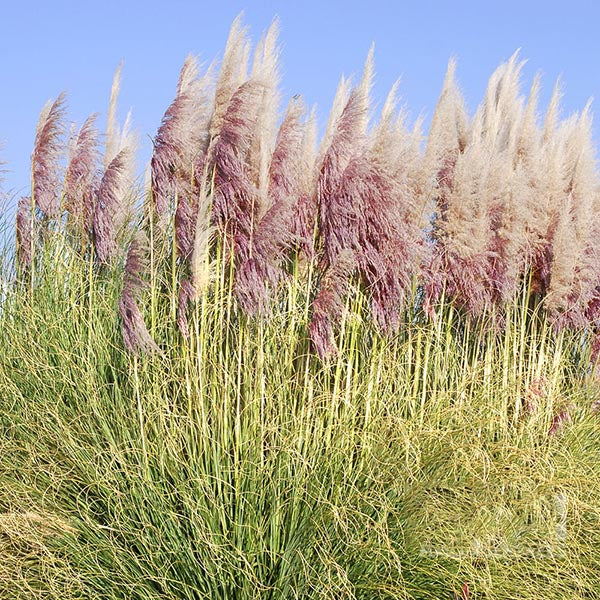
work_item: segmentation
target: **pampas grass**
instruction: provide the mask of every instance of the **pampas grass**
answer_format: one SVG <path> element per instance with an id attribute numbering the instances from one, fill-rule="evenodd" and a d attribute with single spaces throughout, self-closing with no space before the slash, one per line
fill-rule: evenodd
<path id="1" fill-rule="evenodd" d="M 64 96 L 42 110 L 32 160 L 32 195 L 18 201 L 15 246 L 0 252 L 0 597 L 23 599 L 251 599 L 497 598 L 595 598 L 600 557 L 597 540 L 600 505 L 597 358 L 599 346 L 598 185 L 589 106 L 576 116 L 561 118 L 558 86 L 543 119 L 539 108 L 539 77 L 525 98 L 520 85 L 521 62 L 517 53 L 492 74 L 483 100 L 473 116 L 467 113 L 451 60 L 427 138 L 397 105 L 398 84 L 392 88 L 378 118 L 373 107 L 374 51 L 370 50 L 360 82 L 342 78 L 321 141 L 315 117 L 297 97 L 280 116 L 278 25 L 274 23 L 253 52 L 240 18 L 234 21 L 218 73 L 188 57 L 182 67 L 173 100 L 158 127 L 144 196 L 135 183 L 135 136 L 115 119 L 121 68 L 113 81 L 103 158 L 93 116 L 72 136 L 69 157 L 63 156 Z"/>
<path id="2" fill-rule="evenodd" d="M 38 122 L 32 158 L 32 196 L 37 207 L 48 217 L 57 217 L 60 211 L 59 182 L 59 160 L 64 129 L 63 117 L 65 112 L 65 95 L 61 94 L 55 101 L 49 101 L 42 111 Z"/>
<path id="3" fill-rule="evenodd" d="M 93 227 L 95 252 L 99 262 L 108 263 L 115 257 L 121 248 L 120 243 L 123 230 L 130 216 L 130 204 L 128 196 L 132 182 L 128 177 L 130 170 L 129 163 L 134 159 L 130 147 L 123 147 L 109 164 L 103 175 L 98 188 L 96 202 L 93 215 Z"/>
<path id="4" fill-rule="evenodd" d="M 100 167 L 99 135 L 96 126 L 97 115 L 94 114 L 87 118 L 76 135 L 71 142 L 64 182 L 63 191 L 65 202 L 65 208 L 72 222 L 73 227 L 81 232 L 91 232 L 96 195 L 98 191 Z"/>

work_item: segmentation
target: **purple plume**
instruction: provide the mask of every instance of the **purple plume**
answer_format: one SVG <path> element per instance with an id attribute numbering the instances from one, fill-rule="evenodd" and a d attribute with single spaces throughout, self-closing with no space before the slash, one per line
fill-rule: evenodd
<path id="1" fill-rule="evenodd" d="M 311 193 L 307 191 L 300 196 L 295 207 L 295 214 L 292 224 L 294 238 L 299 248 L 307 258 L 312 258 L 315 253 L 314 242 L 315 230 L 318 212 L 318 206 L 315 193 Z"/>
<path id="2" fill-rule="evenodd" d="M 140 294 L 147 285 L 143 278 L 143 274 L 147 267 L 147 261 L 148 241 L 146 235 L 139 231 L 131 243 L 127 254 L 122 295 L 119 302 L 119 310 L 122 320 L 122 331 L 124 343 L 127 349 L 134 354 L 139 354 L 147 352 L 160 352 L 160 350 L 148 332 L 138 304 Z"/>
<path id="3" fill-rule="evenodd" d="M 270 165 L 268 194 L 270 207 L 257 226 L 253 235 L 252 255 L 241 263 L 236 274 L 236 294 L 243 309 L 250 314 L 260 313 L 267 314 L 269 305 L 269 289 L 275 287 L 284 274 L 281 265 L 288 251 L 294 244 L 295 240 L 293 223 L 301 190 L 299 168 L 300 154 L 303 136 L 303 126 L 301 119 L 304 109 L 300 103 L 292 102 L 280 127 Z"/>
<path id="4" fill-rule="evenodd" d="M 110 163 L 105 172 L 100 183 L 97 194 L 97 199 L 93 215 L 93 224 L 94 242 L 98 261 L 102 263 L 108 263 L 117 253 L 119 249 L 118 243 L 120 235 L 129 215 L 127 181 L 129 154 L 129 149 L 123 148 Z"/>
<path id="5" fill-rule="evenodd" d="M 391 174 L 384 164 L 378 164 L 373 157 L 362 155 L 351 161 L 344 174 L 338 193 L 348 206 L 354 206 L 354 219 L 343 225 L 350 231 L 354 230 L 348 241 L 354 252 L 361 276 L 371 296 L 372 313 L 377 325 L 385 332 L 394 332 L 400 324 L 400 313 L 403 308 L 406 292 L 410 289 L 413 275 L 417 270 L 423 245 L 421 231 L 410 215 L 413 211 L 412 198 L 397 184 L 402 181 Z"/>
<path id="6" fill-rule="evenodd" d="M 194 246 L 200 201 L 206 201 L 204 175 L 205 155 L 202 153 L 189 173 L 185 178 L 180 178 L 177 183 L 178 192 L 178 200 L 175 215 L 175 230 L 178 253 L 187 260 L 191 257 Z"/>
<path id="7" fill-rule="evenodd" d="M 191 282 L 187 279 L 183 279 L 180 284 L 180 289 L 179 293 L 178 306 L 177 321 L 180 331 L 185 338 L 189 338 L 190 334 L 188 320 L 188 313 L 190 304 L 196 295 L 196 291 Z"/>
<path id="8" fill-rule="evenodd" d="M 343 315 L 346 297 L 348 293 L 352 274 L 356 265 L 354 257 L 350 250 L 344 250 L 337 256 L 335 261 L 325 273 L 321 281 L 318 292 L 312 304 L 312 316 L 309 328 L 310 337 L 317 354 L 323 360 L 337 353 L 337 346 L 335 340 L 335 330 Z"/>
<path id="9" fill-rule="evenodd" d="M 159 222 L 165 222 L 172 203 L 177 196 L 177 202 L 190 203 L 190 198 L 194 164 L 198 156 L 204 153 L 208 140 L 208 114 L 206 92 L 207 81 L 198 79 L 198 66 L 195 58 L 188 56 L 181 70 L 175 98 L 166 111 L 154 141 L 154 150 L 151 161 L 151 171 L 152 187 L 155 210 L 159 218 Z M 192 222 L 183 210 L 179 217 L 179 230 Z"/>
<path id="10" fill-rule="evenodd" d="M 569 409 L 565 408 L 559 412 L 554 416 L 550 427 L 548 432 L 548 436 L 553 437 L 557 435 L 562 432 L 566 425 L 571 421 L 571 417 Z"/>
<path id="11" fill-rule="evenodd" d="M 20 267 L 24 268 L 30 265 L 32 256 L 32 245 L 34 237 L 34 213 L 32 212 L 31 197 L 22 197 L 19 201 L 16 216 L 16 229 L 17 251 L 18 262 Z"/>
<path id="12" fill-rule="evenodd" d="M 262 87 L 256 81 L 248 81 L 239 87 L 232 97 L 224 116 L 222 126 L 213 146 L 210 158 L 214 177 L 215 192 L 213 206 L 213 220 L 218 229 L 225 235 L 225 240 L 230 250 L 233 249 L 238 262 L 248 259 L 252 256 L 253 232 L 257 218 L 259 205 L 257 188 L 253 184 L 245 158 L 252 142 L 257 111 L 262 95 Z"/>
<path id="13" fill-rule="evenodd" d="M 406 293 L 409 288 L 423 249 L 422 233 L 414 216 L 416 211 L 407 181 L 408 175 L 393 161 L 397 148 L 368 148 L 364 135 L 365 104 L 361 87 L 352 92 L 340 117 L 329 148 L 323 159 L 318 184 L 318 195 L 320 211 L 320 228 L 327 265 L 335 265 L 341 252 L 348 251 L 353 255 L 362 280 L 371 296 L 372 314 L 379 327 L 386 332 L 394 331 L 398 327 Z M 396 145 L 401 142 L 400 138 L 393 141 Z"/>
<path id="14" fill-rule="evenodd" d="M 63 119 L 65 111 L 65 94 L 61 93 L 56 100 L 42 111 L 37 129 L 32 159 L 33 196 L 36 204 L 45 215 L 51 218 L 57 217 L 60 212 L 59 181 L 59 159 L 63 149 L 61 141 L 64 131 Z"/>
<path id="15" fill-rule="evenodd" d="M 98 173 L 100 156 L 98 132 L 95 126 L 97 115 L 93 114 L 85 121 L 73 143 L 66 171 L 63 191 L 65 198 L 65 207 L 73 221 L 79 226 L 88 230 L 92 230 L 92 219 L 94 207 L 95 195 L 98 185 Z"/>
<path id="16" fill-rule="evenodd" d="M 325 154 L 321 165 L 317 187 L 317 195 L 320 213 L 320 228 L 327 260 L 329 264 L 333 264 L 338 254 L 345 248 L 357 248 L 358 244 L 354 224 L 357 214 L 352 205 L 338 193 L 346 168 L 353 157 L 365 151 L 365 141 L 362 129 L 365 113 L 364 105 L 359 89 L 354 89 L 339 119 L 330 145 Z"/>

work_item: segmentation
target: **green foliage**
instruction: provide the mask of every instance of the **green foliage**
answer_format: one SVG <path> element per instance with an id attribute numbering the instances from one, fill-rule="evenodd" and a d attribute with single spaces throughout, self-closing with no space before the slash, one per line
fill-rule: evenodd
<path id="1" fill-rule="evenodd" d="M 349 297 L 337 340 L 339 354 L 324 364 L 311 352 L 307 328 L 314 265 L 295 261 L 294 275 L 281 290 L 269 319 L 247 318 L 237 307 L 232 289 L 231 264 L 218 258 L 213 280 L 191 308 L 189 341 L 180 336 L 176 323 L 174 277 L 154 264 L 147 293 L 147 326 L 163 353 L 137 357 L 125 353 L 116 317 L 123 268 L 95 269 L 55 232 L 48 237 L 36 265 L 35 286 L 11 279 L 8 263 L 2 274 L 7 283 L 0 319 L 0 599 L 303 599 L 446 598 L 468 581 L 472 598 L 594 598 L 600 566 L 600 431 L 593 407 L 595 394 L 581 337 L 565 330 L 557 336 L 525 298 L 507 310 L 502 328 L 473 321 L 442 301 L 428 320 L 415 308 L 398 335 L 382 338 L 368 318 L 368 301 L 355 285 Z M 549 436 L 554 418 L 564 409 L 571 415 L 559 431 Z"/>

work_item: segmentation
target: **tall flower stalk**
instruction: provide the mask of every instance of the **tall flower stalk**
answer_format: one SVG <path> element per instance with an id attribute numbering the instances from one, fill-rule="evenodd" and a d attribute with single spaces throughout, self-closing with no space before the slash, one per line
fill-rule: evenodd
<path id="1" fill-rule="evenodd" d="M 60 181 L 59 177 L 60 169 L 59 162 L 63 149 L 62 138 L 64 134 L 65 94 L 61 93 L 55 101 L 49 101 L 42 111 L 38 123 L 31 161 L 32 175 L 32 201 L 47 218 L 55 218 L 59 216 L 60 210 Z"/>

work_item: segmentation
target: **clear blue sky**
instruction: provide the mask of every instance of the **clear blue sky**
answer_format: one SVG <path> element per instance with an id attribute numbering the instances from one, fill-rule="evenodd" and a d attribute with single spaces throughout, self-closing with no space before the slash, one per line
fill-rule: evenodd
<path id="1" fill-rule="evenodd" d="M 120 113 L 121 120 L 130 107 L 143 144 L 140 160 L 141 170 L 162 115 L 171 100 L 181 64 L 190 51 L 208 62 L 221 54 L 231 22 L 242 9 L 255 42 L 274 16 L 280 17 L 284 100 L 300 92 L 309 104 L 317 103 L 322 126 L 341 74 L 359 74 L 371 43 L 375 41 L 376 81 L 373 98 L 381 103 L 394 80 L 401 76 L 400 94 L 415 118 L 422 111 L 427 118 L 435 107 L 449 56 L 458 58 L 458 77 L 472 112 L 482 97 L 487 79 L 497 65 L 520 47 L 527 62 L 523 82 L 528 87 L 536 70 L 543 73 L 543 102 L 547 102 L 556 77 L 561 76 L 565 85 L 564 114 L 581 109 L 591 95 L 600 99 L 600 5 L 594 2 L 570 1 L 527 2 L 523 1 L 384 2 L 380 0 L 268 2 L 165 0 L 52 0 L 0 0 L 1 12 L 0 55 L 2 59 L 0 103 L 0 158 L 8 164 L 3 188 L 13 196 L 28 193 L 28 166 L 39 111 L 47 100 L 64 90 L 68 93 L 69 119 L 80 124 L 89 113 L 98 112 L 105 118 L 112 76 L 119 61 L 124 60 Z"/>

